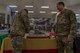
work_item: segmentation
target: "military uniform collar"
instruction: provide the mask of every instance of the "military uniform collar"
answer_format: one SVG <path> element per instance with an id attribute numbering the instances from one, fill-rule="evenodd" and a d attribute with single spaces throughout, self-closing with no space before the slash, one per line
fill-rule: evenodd
<path id="1" fill-rule="evenodd" d="M 64 9 L 64 10 L 59 13 L 63 13 L 66 12 L 64 11 L 68 9 Z"/>

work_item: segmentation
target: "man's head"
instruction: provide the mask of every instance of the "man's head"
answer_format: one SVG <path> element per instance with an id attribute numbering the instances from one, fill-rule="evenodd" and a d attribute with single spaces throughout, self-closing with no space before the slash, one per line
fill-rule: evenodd
<path id="1" fill-rule="evenodd" d="M 27 9 L 23 9 L 19 11 L 18 14 L 22 15 L 20 16 L 28 15 L 28 10 Z"/>
<path id="2" fill-rule="evenodd" d="M 18 16 L 28 16 L 28 10 L 26 9 L 22 9 L 15 15 Z"/>
<path id="3" fill-rule="evenodd" d="M 58 2 L 57 5 L 57 9 L 58 11 L 62 11 L 63 10 L 65 6 L 64 2 Z"/>
<path id="4" fill-rule="evenodd" d="M 26 9 L 22 9 L 21 11 L 22 15 L 27 15 L 28 14 L 28 10 Z"/>

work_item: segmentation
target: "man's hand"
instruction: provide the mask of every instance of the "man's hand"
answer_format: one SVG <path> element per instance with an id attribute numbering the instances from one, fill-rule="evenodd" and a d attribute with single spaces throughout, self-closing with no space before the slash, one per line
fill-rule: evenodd
<path id="1" fill-rule="evenodd" d="M 26 33 L 24 37 L 24 38 L 28 38 L 26 37 L 30 35 Z"/>

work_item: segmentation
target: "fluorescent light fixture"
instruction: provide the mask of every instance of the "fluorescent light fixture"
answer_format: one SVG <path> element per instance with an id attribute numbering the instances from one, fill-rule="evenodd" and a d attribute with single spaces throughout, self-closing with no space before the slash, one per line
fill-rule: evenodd
<path id="1" fill-rule="evenodd" d="M 49 8 L 49 6 L 41 6 L 41 8 Z"/>
<path id="2" fill-rule="evenodd" d="M 28 13 L 34 13 L 34 11 L 28 11 Z"/>
<path id="3" fill-rule="evenodd" d="M 33 6 L 26 6 L 24 7 L 29 7 L 33 8 Z"/>
<path id="4" fill-rule="evenodd" d="M 54 13 L 52 14 L 56 13 L 58 13 L 53 11 L 50 13 Z"/>
<path id="5" fill-rule="evenodd" d="M 40 13 L 46 13 L 46 11 L 40 11 Z"/>
<path id="6" fill-rule="evenodd" d="M 79 16 L 80 14 L 76 14 L 76 16 Z"/>
<path id="7" fill-rule="evenodd" d="M 17 13 L 19 11 L 14 11 Z"/>
<path id="8" fill-rule="evenodd" d="M 75 17 L 78 19 L 79 19 L 79 17 Z"/>
<path id="9" fill-rule="evenodd" d="M 9 5 L 9 7 L 18 7 L 15 5 Z"/>

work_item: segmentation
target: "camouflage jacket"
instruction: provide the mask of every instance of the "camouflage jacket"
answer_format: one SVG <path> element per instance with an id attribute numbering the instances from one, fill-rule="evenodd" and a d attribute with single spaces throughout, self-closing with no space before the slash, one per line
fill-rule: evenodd
<path id="1" fill-rule="evenodd" d="M 23 35 L 29 31 L 30 24 L 29 26 L 29 19 L 27 14 L 23 16 L 24 15 L 20 15 L 20 11 L 14 18 L 14 19 L 11 30 L 12 32 L 13 33 L 17 35 L 25 36 Z"/>
<path id="2" fill-rule="evenodd" d="M 73 11 L 66 9 L 62 12 L 60 12 L 60 13 L 57 17 L 57 22 L 54 27 L 55 34 L 58 35 L 63 35 L 61 36 L 72 34 L 70 35 L 74 35 L 76 33 L 76 29 L 77 23 L 76 17 Z"/>

